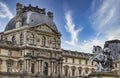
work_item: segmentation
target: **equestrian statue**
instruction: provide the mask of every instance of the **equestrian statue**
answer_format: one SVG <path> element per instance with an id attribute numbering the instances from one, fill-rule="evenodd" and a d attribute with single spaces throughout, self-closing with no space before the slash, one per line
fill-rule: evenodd
<path id="1" fill-rule="evenodd" d="M 97 64 L 97 72 L 111 72 L 113 68 L 113 61 L 114 59 L 111 54 L 111 50 L 107 47 L 103 49 L 99 46 L 93 46 L 93 54 L 95 54 L 91 57 L 90 57 L 89 61 L 91 62 L 95 61 Z"/>

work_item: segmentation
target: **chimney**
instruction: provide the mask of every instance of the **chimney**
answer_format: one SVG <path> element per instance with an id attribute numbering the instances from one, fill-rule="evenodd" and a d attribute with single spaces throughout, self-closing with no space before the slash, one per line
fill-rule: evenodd
<path id="1" fill-rule="evenodd" d="M 49 11 L 47 14 L 47 16 L 53 20 L 53 13 Z"/>
<path id="2" fill-rule="evenodd" d="M 18 3 L 16 5 L 16 28 L 23 26 L 22 25 L 22 4 Z"/>

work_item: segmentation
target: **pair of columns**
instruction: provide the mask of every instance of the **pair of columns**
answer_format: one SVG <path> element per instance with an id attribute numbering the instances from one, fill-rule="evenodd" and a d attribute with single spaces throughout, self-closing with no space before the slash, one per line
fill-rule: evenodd
<path id="1" fill-rule="evenodd" d="M 51 64 L 51 75 L 55 75 L 55 61 L 51 61 L 50 66 Z"/>
<path id="2" fill-rule="evenodd" d="M 27 73 L 31 73 L 31 59 L 26 59 L 25 62 L 25 70 Z M 37 70 L 40 75 L 42 75 L 42 66 L 43 68 L 42 64 L 42 60 L 38 59 L 37 62 L 38 70 Z"/>
<path id="3" fill-rule="evenodd" d="M 57 75 L 62 75 L 62 62 L 60 60 L 56 65 L 56 61 L 51 61 L 50 64 L 51 72 L 50 70 L 51 74 L 52 75 L 56 75 L 59 74 Z M 38 73 L 38 74 L 42 75 L 43 73 L 43 67 L 42 69 L 43 65 L 42 62 L 43 64 L 43 60 L 39 59 L 37 60 L 37 64 L 38 68 L 37 66 L 38 70 L 37 69 Z M 25 70 L 27 73 L 31 73 L 31 59 L 26 59 L 25 64 Z M 58 65 L 57 66 L 57 64 L 58 64 Z M 49 72 L 49 71 L 48 70 L 48 72 Z M 57 74 L 56 73 L 57 71 Z"/>
<path id="4" fill-rule="evenodd" d="M 62 63 L 60 62 L 58 62 L 58 66 L 55 61 L 51 61 L 51 75 L 58 75 L 62 75 Z M 56 73 L 57 71 L 57 74 Z"/>
<path id="5" fill-rule="evenodd" d="M 63 75 L 62 74 L 62 64 L 63 64 L 60 60 L 59 65 L 59 76 Z"/>
<path id="6" fill-rule="evenodd" d="M 38 66 L 38 74 L 42 75 L 43 74 L 42 70 L 43 72 L 42 66 L 43 68 L 42 63 L 43 61 L 39 59 L 37 62 Z"/>
<path id="7" fill-rule="evenodd" d="M 28 73 L 32 72 L 31 71 L 31 60 L 30 59 L 26 59 L 25 62 L 25 71 Z"/>

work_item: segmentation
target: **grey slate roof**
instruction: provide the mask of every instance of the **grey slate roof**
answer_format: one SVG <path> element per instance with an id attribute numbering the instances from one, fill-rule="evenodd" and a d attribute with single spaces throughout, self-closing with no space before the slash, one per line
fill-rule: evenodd
<path id="1" fill-rule="evenodd" d="M 53 21 L 52 19 L 47 16 L 43 14 L 37 13 L 38 12 L 27 11 L 29 12 L 24 12 L 22 16 L 22 26 L 28 25 L 29 26 L 34 26 L 40 24 L 46 24 L 52 28 L 53 30 L 58 31 L 56 25 Z M 16 17 L 15 17 L 11 19 L 7 25 L 5 29 L 5 31 L 13 29 L 16 27 Z"/>

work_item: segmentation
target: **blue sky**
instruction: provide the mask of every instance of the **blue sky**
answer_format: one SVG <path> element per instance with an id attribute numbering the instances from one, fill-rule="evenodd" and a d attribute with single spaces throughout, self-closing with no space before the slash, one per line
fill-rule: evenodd
<path id="1" fill-rule="evenodd" d="M 34 6 L 38 6 L 41 8 L 46 8 L 46 11 L 52 11 L 54 14 L 54 20 L 56 24 L 58 29 L 61 33 L 62 34 L 61 43 L 61 47 L 65 49 L 70 50 L 82 52 L 91 53 L 93 45 L 99 45 L 103 47 L 105 41 L 115 39 L 119 39 L 120 37 L 120 7 L 120 0 L 0 0 L 0 30 L 1 32 L 5 30 L 4 29 L 9 20 L 15 16 L 16 12 L 16 3 L 19 2 L 26 6 L 27 6 L 30 4 Z"/>

